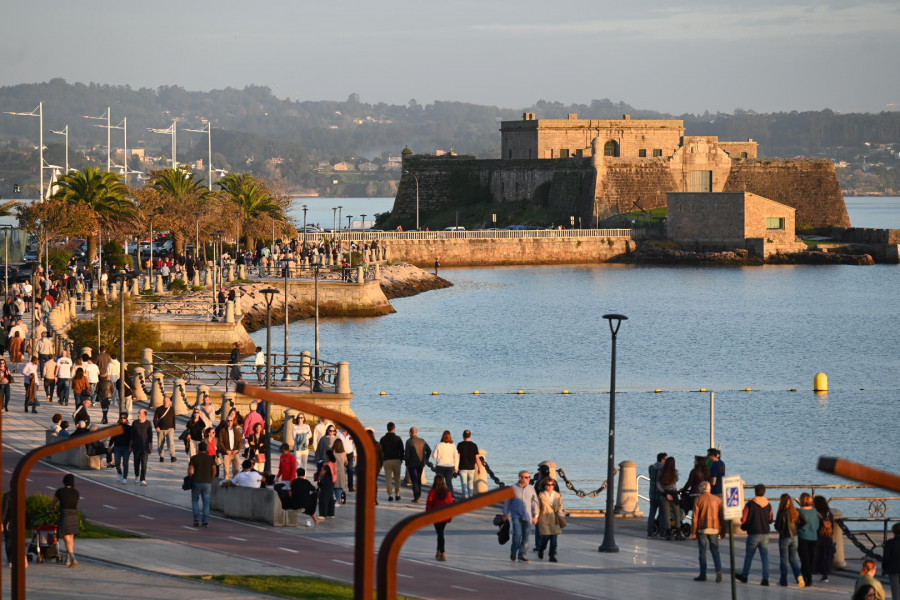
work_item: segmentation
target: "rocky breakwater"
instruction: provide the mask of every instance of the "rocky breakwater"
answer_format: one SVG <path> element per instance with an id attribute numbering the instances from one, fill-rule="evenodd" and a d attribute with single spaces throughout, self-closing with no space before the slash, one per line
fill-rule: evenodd
<path id="1" fill-rule="evenodd" d="M 412 265 L 400 263 L 380 267 L 380 280 L 363 284 L 346 283 L 333 279 L 319 279 L 319 314 L 323 317 L 366 317 L 379 316 L 395 312 L 389 300 L 394 298 L 411 296 L 423 292 L 453 286 L 450 282 Z M 266 324 L 266 299 L 260 290 L 271 287 L 280 290 L 272 302 L 272 323 L 284 323 L 284 282 L 274 280 L 267 282 L 232 285 L 241 295 L 242 323 L 249 332 L 264 328 Z M 292 281 L 288 285 L 290 321 L 313 318 L 315 314 L 315 283 L 305 280 L 301 282 Z"/>
<path id="2" fill-rule="evenodd" d="M 834 252 L 809 251 L 775 254 L 765 259 L 752 255 L 745 249 L 706 252 L 660 247 L 644 246 L 629 254 L 621 256 L 609 262 L 637 264 L 685 265 L 699 264 L 712 265 L 752 265 L 775 264 L 826 264 L 869 265 L 876 264 L 869 254 L 850 254 Z"/>

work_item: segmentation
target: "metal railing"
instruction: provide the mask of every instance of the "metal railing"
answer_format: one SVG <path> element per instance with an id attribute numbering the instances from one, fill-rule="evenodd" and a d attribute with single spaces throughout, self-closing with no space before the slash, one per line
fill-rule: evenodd
<path id="1" fill-rule="evenodd" d="M 349 241 L 394 240 L 430 240 L 453 239 L 514 239 L 537 238 L 562 238 L 631 237 L 632 229 L 535 229 L 513 230 L 502 229 L 496 230 L 449 231 L 345 231 L 333 233 L 329 232 L 300 235 L 307 241 L 325 241 L 334 239 L 345 242 Z"/>

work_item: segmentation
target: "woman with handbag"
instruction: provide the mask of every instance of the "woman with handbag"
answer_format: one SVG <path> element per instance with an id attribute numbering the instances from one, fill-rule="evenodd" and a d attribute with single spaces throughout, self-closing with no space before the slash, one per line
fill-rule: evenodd
<path id="1" fill-rule="evenodd" d="M 254 468 L 260 473 L 264 472 L 266 466 L 265 459 L 265 450 L 268 444 L 268 437 L 264 431 L 264 427 L 263 423 L 257 423 L 253 426 L 253 430 L 247 441 L 247 458 L 254 461 Z"/>
<path id="2" fill-rule="evenodd" d="M 443 506 L 453 503 L 454 499 L 452 493 L 446 484 L 444 477 L 438 473 L 434 479 L 432 488 L 429 493 L 426 500 L 426 512 L 437 509 Z M 446 525 L 452 520 L 447 520 L 433 524 L 437 535 L 437 544 L 436 559 L 440 561 L 446 561 L 444 532 Z"/>
<path id="3" fill-rule="evenodd" d="M 544 553 L 549 542 L 549 562 L 557 562 L 557 539 L 562 530 L 566 525 L 563 509 L 563 502 L 554 479 L 547 477 L 541 483 L 541 490 L 538 497 L 540 509 L 537 526 L 537 530 L 540 535 L 540 540 L 538 550 L 538 558 L 543 559 Z"/>
<path id="4" fill-rule="evenodd" d="M 13 381 L 13 376 L 7 365 L 5 360 L 0 359 L 0 394 L 2 394 L 2 409 L 6 412 L 8 412 L 8 406 L 10 398 L 10 385 Z"/>
<path id="5" fill-rule="evenodd" d="M 72 388 L 77 408 L 80 408 L 83 402 L 86 398 L 90 398 L 90 384 L 83 368 L 78 366 L 72 379 Z"/>
<path id="6" fill-rule="evenodd" d="M 674 536 L 677 540 L 682 541 L 686 539 L 681 531 L 682 513 L 679 500 L 679 496 L 677 483 L 679 478 L 674 457 L 669 456 L 665 461 L 657 480 L 657 488 L 661 495 L 660 499 L 663 516 L 663 522 L 667 528 L 665 536 L 669 541 Z"/>
<path id="7" fill-rule="evenodd" d="M 319 488 L 318 495 L 319 518 L 334 518 L 335 501 L 334 500 L 334 482 L 336 481 L 338 471 L 333 451 L 329 449 L 325 453 L 326 460 L 322 464 L 317 472 L 316 479 Z"/>
<path id="8" fill-rule="evenodd" d="M 779 585 L 783 587 L 788 586 L 788 566 L 792 569 L 795 580 L 801 588 L 805 586 L 801 565 L 798 554 L 798 531 L 805 523 L 805 519 L 794 505 L 793 500 L 789 494 L 782 494 L 775 521 L 775 528 L 779 535 L 780 575 Z"/>
<path id="9" fill-rule="evenodd" d="M 820 522 L 817 532 L 816 542 L 814 550 L 814 572 L 822 575 L 820 582 L 828 582 L 828 577 L 832 569 L 835 551 L 833 539 L 833 531 L 835 526 L 834 517 L 829 507 L 826 499 L 822 496 L 816 495 L 813 501 L 814 507 L 819 516 Z"/>

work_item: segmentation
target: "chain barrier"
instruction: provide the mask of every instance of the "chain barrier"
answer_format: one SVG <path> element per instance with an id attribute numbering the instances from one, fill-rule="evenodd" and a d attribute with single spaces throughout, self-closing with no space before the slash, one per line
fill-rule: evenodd
<path id="1" fill-rule="evenodd" d="M 866 533 L 861 532 L 861 535 L 864 535 L 870 544 L 869 546 L 865 545 L 862 541 L 857 538 L 856 534 L 852 532 L 842 519 L 835 519 L 836 522 L 840 527 L 843 532 L 845 537 L 851 541 L 867 558 L 880 562 L 883 560 L 883 556 L 877 554 L 874 549 L 878 547 L 878 545 L 870 539 Z"/>
<path id="2" fill-rule="evenodd" d="M 482 463 L 487 473 L 494 483 L 498 485 L 501 489 L 507 487 L 507 485 L 497 477 L 486 461 L 482 455 Z"/>
<path id="3" fill-rule="evenodd" d="M 586 492 L 576 489 L 574 484 L 566 477 L 565 471 L 561 468 L 557 468 L 557 472 L 560 478 L 564 481 L 567 488 L 575 493 L 580 498 L 588 497 L 592 498 L 596 497 L 608 488 L 608 482 L 604 481 L 599 488 L 590 492 Z M 619 470 L 615 468 L 614 475 L 618 474 Z"/>

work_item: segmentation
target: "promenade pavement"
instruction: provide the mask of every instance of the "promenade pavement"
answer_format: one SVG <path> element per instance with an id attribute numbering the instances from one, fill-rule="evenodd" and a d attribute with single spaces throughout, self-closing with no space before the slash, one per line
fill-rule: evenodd
<path id="1" fill-rule="evenodd" d="M 179 488 L 187 467 L 187 455 L 179 453 L 177 462 L 159 462 L 154 454 L 148 466 L 148 486 L 118 485 L 114 468 L 97 471 L 73 470 L 82 498 L 80 506 L 90 521 L 139 533 L 142 540 L 75 540 L 80 564 L 75 570 L 52 564 L 30 566 L 27 575 L 28 598 L 70 598 L 85 594 L 97 598 L 156 599 L 161 597 L 224 598 L 261 597 L 171 576 L 222 574 L 308 574 L 352 582 L 354 494 L 348 494 L 347 504 L 336 509 L 337 517 L 313 527 L 277 528 L 213 516 L 209 529 L 197 530 L 191 526 L 189 493 Z M 491 520 L 499 508 L 488 508 L 457 518 L 447 527 L 447 563 L 434 561 L 435 537 L 431 527 L 412 536 L 404 545 L 398 570 L 399 593 L 420 598 L 594 598 L 599 599 L 664 598 L 671 600 L 730 597 L 727 538 L 720 546 L 726 577 L 722 583 L 691 581 L 698 572 L 696 543 L 647 539 L 644 519 L 616 521 L 617 554 L 598 553 L 603 537 L 603 519 L 572 518 L 559 540 L 559 564 L 541 561 L 530 551 L 531 563 L 510 562 L 509 545 L 499 546 Z M 40 402 L 38 414 L 24 413 L 21 385 L 15 385 L 9 413 L 3 413 L 3 467 L 6 490 L 9 476 L 22 452 L 44 443 L 44 432 L 54 411 L 69 416 L 74 408 Z M 799 597 L 849 598 L 856 574 L 833 574 L 829 583 L 818 583 L 811 589 L 778 587 L 778 540 L 769 542 L 771 587 L 760 587 L 760 558 L 754 560 L 749 584 L 736 584 L 739 598 L 776 600 Z M 411 504 L 411 492 L 404 488 L 401 501 L 388 503 L 380 477 L 376 549 L 385 534 L 397 521 L 423 510 L 425 504 Z M 44 462 L 31 473 L 28 491 L 49 493 L 59 487 L 64 470 Z M 737 569 L 743 565 L 744 537 L 735 538 Z M 8 571 L 4 572 L 3 585 L 8 591 Z"/>

